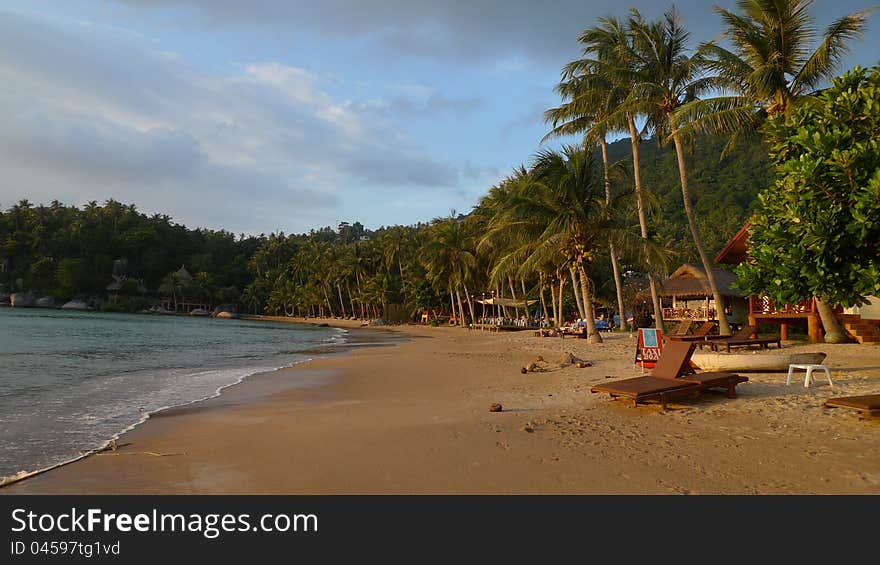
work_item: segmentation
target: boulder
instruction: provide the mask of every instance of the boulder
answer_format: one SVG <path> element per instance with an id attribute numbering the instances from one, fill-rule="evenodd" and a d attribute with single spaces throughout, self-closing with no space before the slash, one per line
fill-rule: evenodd
<path id="1" fill-rule="evenodd" d="M 215 317 L 220 317 L 219 314 L 224 312 L 228 313 L 233 314 L 233 318 L 238 310 L 234 304 L 221 304 L 214 308 L 212 315 Z"/>
<path id="2" fill-rule="evenodd" d="M 234 313 L 226 311 L 222 311 L 215 314 L 216 319 L 217 318 L 224 319 L 232 319 L 237 317 Z"/>
<path id="3" fill-rule="evenodd" d="M 34 303 L 34 306 L 40 308 L 56 308 L 59 306 L 58 302 L 54 297 L 50 296 L 39 297 Z"/>
<path id="4" fill-rule="evenodd" d="M 61 308 L 67 310 L 94 310 L 91 306 L 84 301 L 80 300 L 72 300 L 62 305 Z"/>
<path id="5" fill-rule="evenodd" d="M 20 292 L 16 293 L 12 293 L 10 296 L 10 303 L 12 307 L 30 307 L 34 305 L 34 299 L 33 295 L 29 292 Z"/>

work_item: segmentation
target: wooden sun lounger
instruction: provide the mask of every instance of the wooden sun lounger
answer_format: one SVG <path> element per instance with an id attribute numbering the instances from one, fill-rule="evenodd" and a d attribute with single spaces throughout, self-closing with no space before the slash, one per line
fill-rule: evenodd
<path id="1" fill-rule="evenodd" d="M 876 415 L 880 414 L 880 394 L 870 395 L 832 398 L 825 401 L 824 406 L 830 408 L 837 407 L 841 407 L 853 409 L 862 414 L 866 413 L 870 415 Z"/>
<path id="2" fill-rule="evenodd" d="M 643 402 L 647 400 L 658 400 L 665 411 L 670 396 L 687 392 L 696 392 L 700 391 L 700 384 L 672 379 L 644 376 L 612 382 L 604 385 L 598 385 L 591 388 L 592 393 L 604 392 L 610 394 L 612 398 L 621 397 L 633 400 L 633 406 L 637 406 L 639 402 Z"/>
<path id="3" fill-rule="evenodd" d="M 715 322 L 708 321 L 705 322 L 690 335 L 669 335 L 668 338 L 673 341 L 693 341 L 697 342 L 701 341 L 705 341 L 715 326 Z"/>
<path id="4" fill-rule="evenodd" d="M 781 348 L 781 338 L 756 338 L 736 340 L 731 339 L 723 341 L 710 342 L 710 346 L 713 351 L 718 351 L 720 347 L 726 347 L 726 351 L 730 352 L 731 348 L 740 347 L 749 347 L 755 345 L 761 346 L 764 349 L 769 349 L 769 345 L 775 343 L 777 348 Z"/>
<path id="5" fill-rule="evenodd" d="M 747 347 L 755 345 L 761 346 L 765 349 L 769 349 L 769 344 L 775 343 L 777 348 L 781 348 L 781 338 L 762 338 L 758 337 L 756 327 L 752 325 L 745 325 L 740 330 L 729 337 L 722 337 L 707 339 L 699 343 L 701 350 L 704 345 L 708 345 L 712 351 L 718 351 L 720 347 L 726 347 L 726 351 L 729 353 L 732 347 Z"/>
<path id="6" fill-rule="evenodd" d="M 703 373 L 696 373 L 679 377 L 678 380 L 695 383 L 700 386 L 700 391 L 706 390 L 712 388 L 726 388 L 728 398 L 735 398 L 736 394 L 735 389 L 737 384 L 747 382 L 749 378 L 734 373 L 722 372 L 707 372 Z"/>
<path id="7" fill-rule="evenodd" d="M 691 322 L 688 320 L 683 320 L 674 328 L 670 331 L 668 335 L 673 336 L 686 336 L 690 328 Z"/>
<path id="8" fill-rule="evenodd" d="M 698 393 L 713 388 L 725 388 L 729 398 L 735 398 L 735 386 L 742 382 L 747 382 L 748 378 L 733 373 L 721 372 L 692 373 L 686 374 L 689 369 L 689 360 L 696 346 L 691 342 L 672 341 L 667 345 L 650 376 L 637 377 L 595 386 L 591 388 L 591 393 L 609 393 L 613 398 L 622 397 L 633 400 L 633 405 L 649 400 L 658 400 L 664 411 L 669 400 L 673 395 Z"/>

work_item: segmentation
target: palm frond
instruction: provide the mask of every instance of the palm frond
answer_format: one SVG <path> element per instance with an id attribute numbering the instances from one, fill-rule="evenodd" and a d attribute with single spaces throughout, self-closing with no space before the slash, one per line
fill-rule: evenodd
<path id="1" fill-rule="evenodd" d="M 830 78 L 835 69 L 849 49 L 848 42 L 861 38 L 865 30 L 868 17 L 873 9 L 864 9 L 845 16 L 836 20 L 826 28 L 822 42 L 810 56 L 797 73 L 792 82 L 791 88 L 795 93 L 803 95 L 816 88 L 822 80 Z"/>

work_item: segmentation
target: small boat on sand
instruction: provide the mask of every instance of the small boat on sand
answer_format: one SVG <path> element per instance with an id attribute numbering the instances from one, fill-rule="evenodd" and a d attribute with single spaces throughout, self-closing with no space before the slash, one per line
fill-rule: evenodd
<path id="1" fill-rule="evenodd" d="M 708 371 L 774 372 L 786 372 L 790 364 L 821 364 L 827 355 L 822 352 L 790 352 L 780 351 L 744 352 L 729 353 L 696 351 L 690 360 L 701 370 Z"/>

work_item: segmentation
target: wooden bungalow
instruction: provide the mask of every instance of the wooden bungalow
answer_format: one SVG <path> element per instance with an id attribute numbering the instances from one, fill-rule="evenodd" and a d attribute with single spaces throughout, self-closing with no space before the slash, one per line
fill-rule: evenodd
<path id="1" fill-rule="evenodd" d="M 806 325 L 809 338 L 811 342 L 820 342 L 823 336 L 821 323 L 814 299 L 810 299 L 794 304 L 787 304 L 779 305 L 767 296 L 750 295 L 748 299 L 748 320 L 750 325 L 765 324 L 778 324 L 780 328 L 780 339 L 787 340 L 789 324 Z M 737 265 L 748 259 L 748 229 L 751 225 L 747 221 L 715 258 L 715 263 Z"/>
<path id="2" fill-rule="evenodd" d="M 194 300 L 188 300 L 185 298 L 186 290 L 192 283 L 194 279 L 183 264 L 176 272 L 178 281 L 182 290 L 182 295 L 179 299 L 175 300 L 176 297 L 163 296 L 160 301 L 161 306 L 166 310 L 176 312 L 189 313 L 195 310 L 203 310 L 210 311 L 214 308 L 210 301 Z"/>
<path id="3" fill-rule="evenodd" d="M 706 274 L 702 269 L 690 264 L 683 264 L 673 274 L 661 283 L 660 295 L 664 304 L 663 313 L 664 320 L 677 321 L 685 320 L 702 321 L 717 320 L 716 304 Z M 736 279 L 732 273 L 713 269 L 713 273 L 720 292 L 725 300 L 725 312 L 732 323 L 744 323 L 748 315 L 748 304 L 740 291 L 732 286 Z"/>
<path id="4" fill-rule="evenodd" d="M 767 296 L 752 295 L 748 297 L 748 316 L 749 324 L 778 324 L 780 328 L 780 339 L 787 340 L 789 325 L 806 325 L 810 342 L 822 341 L 824 331 L 814 298 L 796 303 L 779 305 Z M 880 299 L 868 296 L 869 304 L 849 309 L 838 309 L 837 315 L 847 331 L 861 343 L 871 343 L 880 342 Z M 747 222 L 734 236 L 715 258 L 716 263 L 736 265 L 748 260 L 748 229 L 751 223 Z"/>

